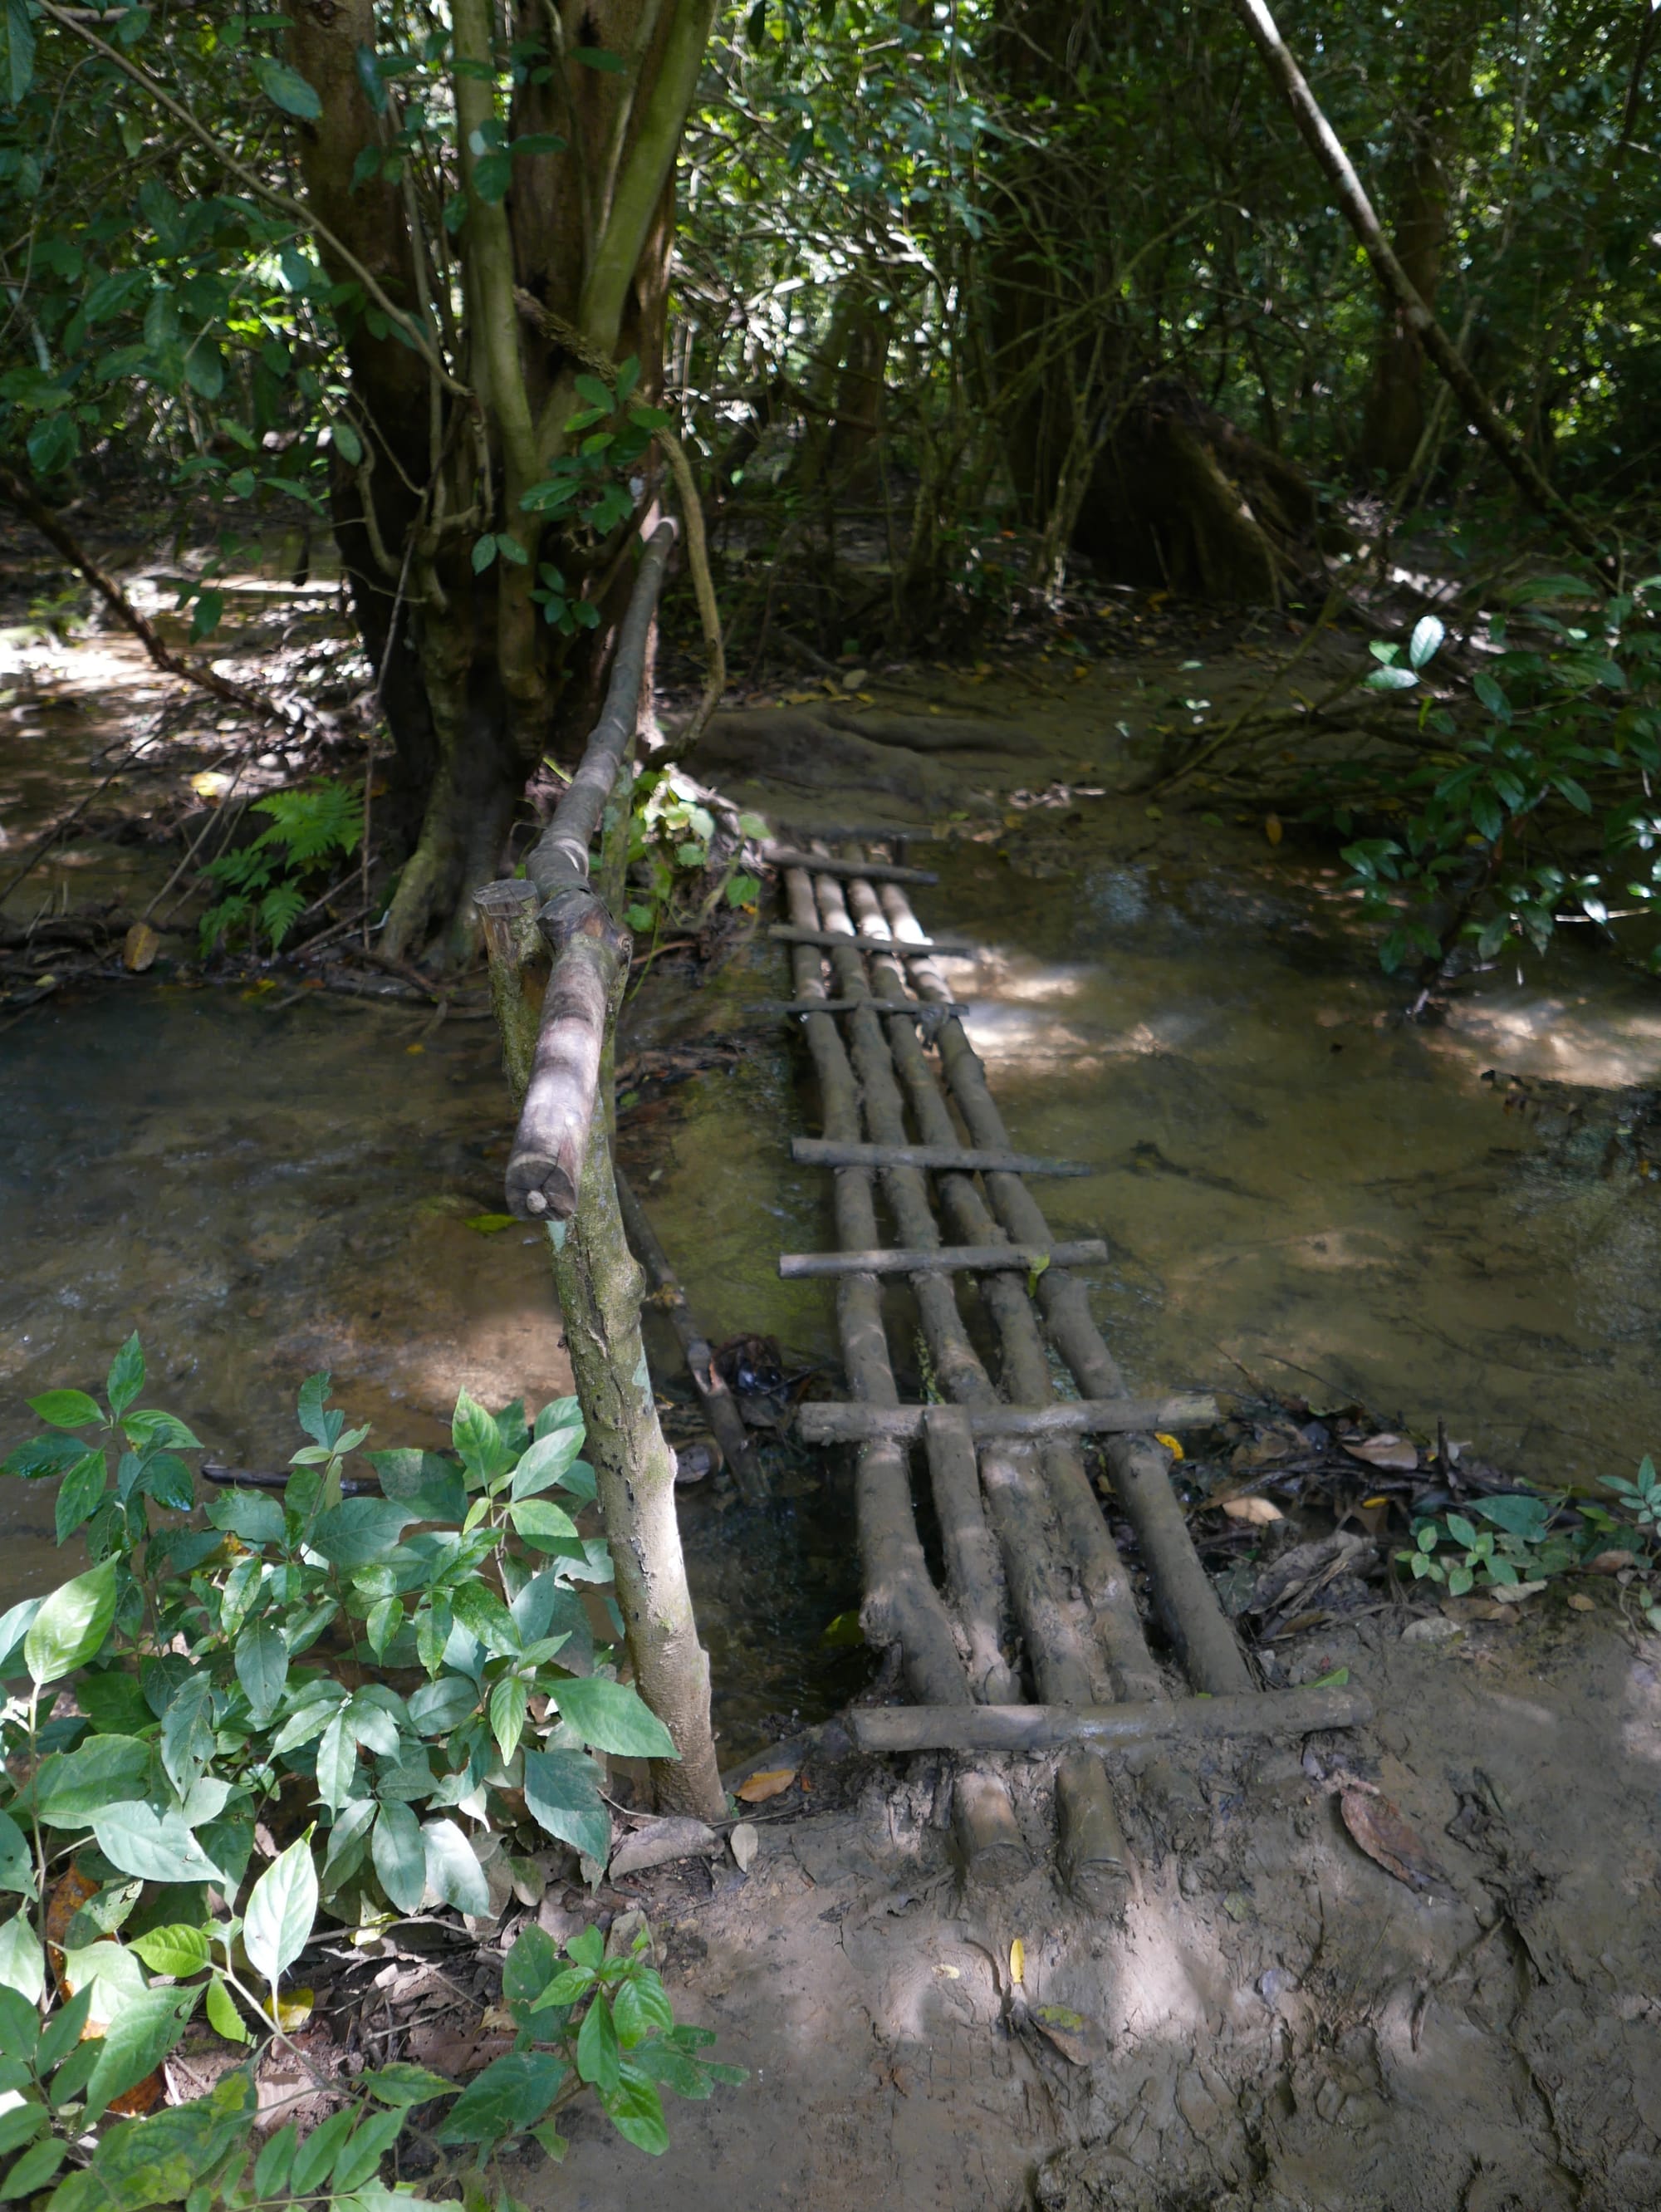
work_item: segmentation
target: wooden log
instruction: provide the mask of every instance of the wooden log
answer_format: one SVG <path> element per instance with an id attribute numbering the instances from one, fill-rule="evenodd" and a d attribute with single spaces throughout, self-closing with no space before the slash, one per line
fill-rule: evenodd
<path id="1" fill-rule="evenodd" d="M 963 1271 L 1027 1271 L 1048 1265 L 1081 1266 L 1106 1262 L 1110 1256 L 1107 1243 L 1098 1238 L 1048 1245 L 983 1244 L 921 1248 L 876 1248 L 864 1252 L 789 1254 L 780 1255 L 778 1272 L 784 1279 L 824 1278 L 858 1273 L 887 1275 Z"/>
<path id="2" fill-rule="evenodd" d="M 1088 1401 L 1060 1401 L 1046 1406 L 1016 1407 L 997 1402 L 971 1405 L 968 1410 L 974 1437 L 1032 1439 L 1093 1433 L 1125 1433 L 1209 1426 L 1220 1419 L 1216 1401 L 1209 1395 L 1188 1394 L 1160 1399 L 1114 1398 Z M 906 1443 L 924 1435 L 927 1405 L 879 1407 L 854 1403 L 809 1401 L 797 1409 L 797 1432 L 803 1441 L 813 1444 L 870 1441 L 878 1437 Z"/>
<path id="3" fill-rule="evenodd" d="M 906 959 L 924 958 L 937 951 L 969 951 L 974 950 L 973 941 L 963 936 L 940 934 L 914 941 L 899 941 L 885 933 L 880 939 L 865 935 L 857 936 L 852 941 L 861 952 L 891 951 Z M 771 939 L 786 943 L 815 945 L 826 949 L 840 949 L 850 941 L 845 934 L 818 929 L 799 928 L 792 925 L 770 924 L 767 933 Z"/>
<path id="4" fill-rule="evenodd" d="M 1326 1729 L 1363 1726 L 1373 1718 L 1373 1702 L 1363 1692 L 1346 1687 L 1296 1689 L 1102 1706 L 1031 1705 L 851 1708 L 846 1719 L 856 1742 L 865 1752 L 898 1753 L 937 1750 L 1035 1753 L 1079 1744 L 1109 1749 L 1170 1742 L 1183 1747 L 1300 1735 Z"/>
<path id="5" fill-rule="evenodd" d="M 1168 1478 L 1169 1455 L 1149 1435 L 1118 1437 L 1106 1449 L 1116 1493 L 1149 1570 L 1156 1609 L 1195 1688 L 1217 1695 L 1245 1693 L 1252 1686 L 1251 1672 L 1197 1554 Z M 1125 1379 L 1096 1328 L 1083 1285 L 1065 1270 L 1052 1267 L 1038 1279 L 1037 1300 L 1056 1343 L 1082 1390 L 1094 1398 L 1123 1394 Z M 1008 1134 L 986 1083 L 984 1067 L 959 1024 L 948 1020 L 936 1035 L 943 1073 L 972 1137 L 979 1145 L 1008 1144 Z M 988 1195 L 1002 1226 L 1015 1240 L 1036 1242 L 1049 1231 L 1047 1221 L 1030 1191 L 1016 1176 L 993 1172 L 987 1181 Z M 903 890 L 888 885 L 881 893 L 882 906 L 895 932 L 918 926 Z M 948 997 L 944 984 L 921 967 L 912 973 L 915 988 Z"/>
<path id="6" fill-rule="evenodd" d="M 636 726 L 646 647 L 676 529 L 660 524 L 647 545 L 622 623 L 603 710 L 551 822 L 525 860 L 525 878 L 544 904 L 538 922 L 555 963 L 543 1000 L 541 1024 L 506 1177 L 507 1209 L 520 1218 L 568 1220 L 574 1212 L 596 1103 L 612 1000 L 627 971 L 629 940 L 589 886 L 589 851 Z M 496 915 L 488 896 L 481 910 L 486 930 L 502 935 L 515 927 L 512 907 Z M 517 988 L 499 949 L 495 964 L 505 990 Z"/>
<path id="7" fill-rule="evenodd" d="M 867 879 L 925 886 L 936 884 L 939 879 L 935 872 L 887 863 L 848 863 L 824 855 L 801 852 L 788 847 L 770 843 L 761 846 L 761 857 L 767 865 L 783 869 L 803 868 L 818 874 L 846 878 L 857 876 Z"/>
<path id="8" fill-rule="evenodd" d="M 982 1507 L 974 1446 L 967 1415 L 961 1407 L 934 1405 L 926 1409 L 924 1430 L 931 1487 L 946 1563 L 948 1589 L 966 1634 L 972 1684 L 981 1702 L 1010 1704 L 1020 1696 L 1018 1679 L 1003 1656 L 1000 1636 L 1003 1606 L 996 1552 Z"/>
<path id="9" fill-rule="evenodd" d="M 846 1013 L 868 1001 L 852 999 L 809 996 L 787 1002 L 776 1002 L 762 1010 L 784 1014 L 805 1014 L 815 1012 Z M 969 1010 L 968 1003 L 952 1001 L 943 1003 L 892 1005 L 883 1010 L 893 1014 L 906 1014 L 927 1025 L 952 1014 L 961 1015 Z"/>
<path id="10" fill-rule="evenodd" d="M 904 1168 L 967 1173 L 988 1172 L 1061 1177 L 1092 1176 L 1101 1171 L 1094 1165 L 1019 1153 L 1006 1146 L 997 1147 L 902 1142 L 857 1144 L 797 1137 L 791 1139 L 791 1157 L 797 1164 L 834 1167 Z M 1034 1237 L 1026 1240 L 1037 1244 L 1049 1239 Z M 880 1006 L 878 1012 L 899 1011 Z"/>
<path id="11" fill-rule="evenodd" d="M 761 1503 L 768 1494 L 767 1481 L 741 1413 L 722 1375 L 714 1368 L 712 1349 L 697 1327 L 682 1289 L 633 1186 L 621 1167 L 615 1170 L 620 1210 L 628 1242 L 658 1295 L 656 1303 L 666 1311 L 682 1349 L 685 1364 L 713 1434 L 747 1503 Z"/>

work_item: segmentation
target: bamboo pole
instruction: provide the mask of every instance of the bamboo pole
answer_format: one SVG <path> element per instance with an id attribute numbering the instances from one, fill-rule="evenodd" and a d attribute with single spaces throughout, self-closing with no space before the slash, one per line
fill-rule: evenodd
<path id="1" fill-rule="evenodd" d="M 854 1707 L 847 1719 L 858 1747 L 874 1753 L 902 1753 L 936 1749 L 1037 1753 L 1066 1745 L 1089 1745 L 1103 1749 L 1170 1743 L 1187 1749 L 1240 1739 L 1302 1735 L 1325 1729 L 1365 1725 L 1373 1717 L 1373 1702 L 1359 1689 L 1306 1687 L 1225 1697 L 1201 1697 L 1145 1704 L 1087 1707 L 1050 1705 Z"/>
<path id="2" fill-rule="evenodd" d="M 1103 1240 L 1088 1239 L 1051 1245 L 985 1244 L 943 1246 L 931 1252 L 919 1248 L 878 1248 L 859 1252 L 781 1255 L 778 1271 L 784 1280 L 835 1276 L 855 1273 L 894 1275 L 927 1272 L 1026 1272 L 1054 1265 L 1087 1265 L 1108 1260 L 1108 1247 Z"/>
<path id="3" fill-rule="evenodd" d="M 1168 1479 L 1170 1455 L 1149 1435 L 1114 1439 L 1107 1453 L 1117 1498 L 1135 1532 L 1151 1577 L 1155 1607 L 1195 1689 L 1213 1694 L 1245 1693 L 1253 1686 L 1250 1670 L 1197 1553 Z M 1084 1393 L 1097 1399 L 1125 1395 L 1123 1376 L 1096 1328 L 1082 1284 L 1066 1270 L 1052 1267 L 1039 1277 L 1036 1297 L 1053 1339 Z M 984 1068 L 958 1022 L 948 1019 L 935 1036 L 945 1079 L 973 1143 L 1007 1146 L 1009 1136 L 986 1084 Z M 987 1177 L 987 1192 L 996 1215 L 1013 1238 L 1036 1243 L 1050 1233 L 1045 1215 L 1022 1182 L 1015 1176 L 995 1173 Z M 882 892 L 882 904 L 897 933 L 918 926 L 902 890 L 891 885 Z M 910 972 L 919 992 L 947 996 L 943 981 L 924 963 Z"/>
<path id="4" fill-rule="evenodd" d="M 1215 1399 L 1199 1394 L 1152 1399 L 1063 1400 L 1046 1405 L 1011 1406 L 996 1397 L 987 1379 L 985 1396 L 966 1401 L 975 1439 L 1046 1440 L 1089 1434 L 1119 1434 L 1211 1425 L 1220 1418 Z M 796 1430 L 803 1442 L 816 1445 L 884 1439 L 912 1443 L 924 1435 L 927 1404 L 879 1406 L 809 1400 L 798 1408 Z M 930 1271 L 919 1270 L 918 1279 L 939 1288 Z"/>
<path id="5" fill-rule="evenodd" d="M 937 884 L 939 878 L 934 872 L 886 863 L 857 866 L 816 853 L 803 853 L 792 848 L 770 843 L 762 846 L 761 857 L 767 865 L 785 870 L 794 867 L 813 870 L 815 873 L 842 877 L 862 874 L 884 881 L 925 886 Z M 813 925 L 804 923 L 797 926 L 808 928 Z"/>
<path id="6" fill-rule="evenodd" d="M 1101 1171 L 1093 1165 L 1016 1152 L 1010 1146 L 967 1146 L 958 1142 L 915 1143 L 897 1139 L 890 1143 L 845 1144 L 799 1137 L 791 1140 L 791 1158 L 803 1164 L 899 1167 L 967 1173 L 998 1171 L 1012 1174 L 1066 1177 L 1092 1176 Z M 872 1002 L 862 982 L 861 996 L 827 1003 L 839 1011 L 852 1011 Z M 884 1006 L 884 1010 L 915 1021 L 920 1010 L 915 1002 Z M 941 1005 L 944 1015 L 958 1012 L 948 1000 Z"/>

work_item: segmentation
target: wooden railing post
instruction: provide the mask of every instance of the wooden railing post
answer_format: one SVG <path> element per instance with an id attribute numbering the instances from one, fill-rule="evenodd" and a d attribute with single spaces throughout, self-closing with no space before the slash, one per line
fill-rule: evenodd
<path id="1" fill-rule="evenodd" d="M 622 626 L 604 708 L 579 768 L 522 878 L 486 885 L 477 895 L 507 1076 L 519 1118 L 506 1177 L 510 1210 L 547 1227 L 557 1291 L 636 1687 L 673 1736 L 680 1759 L 652 1763 L 658 1808 L 718 1820 L 725 1811 L 711 1728 L 709 1662 L 699 1642 L 676 1515 L 673 1455 L 661 1431 L 640 1326 L 644 1280 L 623 1233 L 600 1085 L 606 1042 L 627 972 L 629 941 L 588 883 L 588 851 L 633 730 L 645 647 L 674 531 L 665 524 L 653 534 Z"/>

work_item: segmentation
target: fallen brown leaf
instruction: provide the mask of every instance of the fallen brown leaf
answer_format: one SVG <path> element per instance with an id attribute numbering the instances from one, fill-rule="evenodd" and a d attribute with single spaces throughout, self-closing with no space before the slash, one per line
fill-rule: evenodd
<path id="1" fill-rule="evenodd" d="M 1343 1447 L 1347 1453 L 1373 1467 L 1386 1470 L 1409 1472 L 1415 1470 L 1418 1465 L 1418 1454 L 1409 1440 L 1394 1433 L 1386 1432 L 1365 1439 L 1358 1443 L 1346 1443 Z"/>
<path id="2" fill-rule="evenodd" d="M 1267 1498 L 1253 1495 L 1230 1498 L 1223 1502 L 1222 1510 L 1228 1517 L 1245 1523 L 1266 1526 L 1284 1520 L 1284 1516 L 1280 1509 Z"/>
<path id="3" fill-rule="evenodd" d="M 1339 1802 L 1344 1823 L 1353 1838 L 1373 1861 L 1411 1888 L 1421 1890 L 1447 1887 L 1446 1877 L 1393 1803 L 1370 1790 L 1352 1787 L 1343 1790 Z"/>
<path id="4" fill-rule="evenodd" d="M 124 937 L 122 957 L 124 964 L 130 972 L 143 973 L 152 965 L 159 951 L 160 940 L 157 932 L 146 922 L 140 921 L 131 925 Z"/>
<path id="5" fill-rule="evenodd" d="M 1570 1607 L 1581 1612 L 1595 1611 L 1596 1601 L 1585 1593 L 1569 1593 L 1567 1602 Z"/>
<path id="6" fill-rule="evenodd" d="M 783 1794 L 796 1782 L 798 1770 L 793 1767 L 766 1771 L 751 1776 L 735 1793 L 741 1802 L 751 1804 L 762 1803 Z"/>

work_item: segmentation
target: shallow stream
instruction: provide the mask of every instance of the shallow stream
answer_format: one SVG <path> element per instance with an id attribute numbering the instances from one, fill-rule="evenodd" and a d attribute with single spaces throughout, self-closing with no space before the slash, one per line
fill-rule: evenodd
<path id="1" fill-rule="evenodd" d="M 1041 1187 L 1058 1232 L 1106 1236 L 1112 1259 L 1094 1280 L 1099 1311 L 1135 1386 L 1270 1387 L 1325 1406 L 1354 1398 L 1424 1433 L 1439 1420 L 1499 1463 L 1551 1483 L 1626 1472 L 1661 1439 L 1661 1183 L 1644 1174 L 1633 1088 L 1661 1080 L 1661 997 L 1609 963 L 1567 951 L 1528 977 L 1481 978 L 1434 1028 L 1400 1024 L 1401 989 L 1380 976 L 1318 874 L 1279 858 L 1203 861 L 1178 838 L 1136 848 L 1106 807 L 1066 834 L 918 851 L 943 876 L 917 902 L 925 922 L 971 934 L 985 949 L 949 970 L 1016 1143 L 1097 1164 L 1096 1176 Z M 216 1455 L 254 1468 L 282 1465 L 294 1445 L 294 1393 L 317 1366 L 382 1443 L 438 1441 L 462 1383 L 490 1403 L 554 1396 L 568 1382 L 542 1251 L 527 1233 L 469 1226 L 499 1208 L 506 1104 L 490 1026 L 270 988 L 242 994 L 149 984 L 63 991 L 0 1036 L 0 1439 L 27 1431 L 24 1398 L 53 1384 L 93 1385 L 130 1328 L 143 1334 L 156 1401 L 181 1413 Z M 659 974 L 634 1002 L 635 1046 L 740 1036 L 743 1056 L 646 1097 L 624 1121 L 623 1152 L 711 1338 L 767 1333 L 801 1365 L 835 1361 L 828 1286 L 777 1281 L 777 1254 L 830 1242 L 823 1176 L 790 1164 L 788 1134 L 813 1126 L 802 1063 L 768 1004 L 785 994 L 784 953 L 761 939 L 702 986 Z M 767 1512 L 749 1513 L 714 1484 L 683 1492 L 682 1519 L 729 1757 L 846 1694 L 864 1662 L 820 1646 L 822 1626 L 858 1599 L 846 1478 L 797 1465 Z M 0 1487 L 0 1603 L 59 1574 L 45 1494 Z"/>

